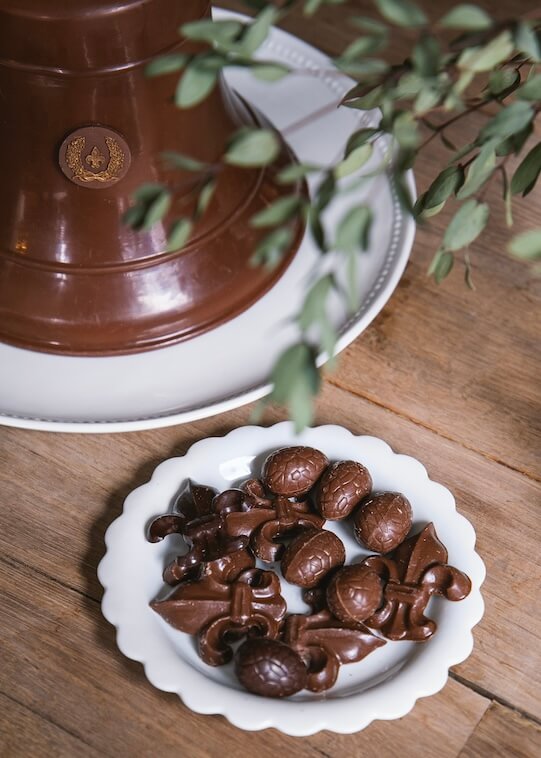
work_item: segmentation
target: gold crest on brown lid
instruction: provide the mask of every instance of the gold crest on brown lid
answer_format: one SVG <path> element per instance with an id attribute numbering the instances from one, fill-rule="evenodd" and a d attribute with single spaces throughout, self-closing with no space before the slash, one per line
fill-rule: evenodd
<path id="1" fill-rule="evenodd" d="M 61 146 L 59 157 L 60 167 L 67 178 L 78 185 L 94 189 L 106 188 L 115 184 L 125 176 L 130 166 L 131 158 L 129 147 L 121 135 L 109 128 L 100 126 L 88 126 L 76 130 L 66 137 Z"/>

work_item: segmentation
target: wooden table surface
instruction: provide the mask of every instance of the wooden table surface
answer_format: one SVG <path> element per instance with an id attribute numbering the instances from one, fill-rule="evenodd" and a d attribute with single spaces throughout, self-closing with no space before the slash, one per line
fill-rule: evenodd
<path id="1" fill-rule="evenodd" d="M 215 756 L 362 756 L 376 753 L 379 758 L 501 756 L 541 756 L 540 568 L 539 564 L 540 498 L 539 372 L 539 283 L 528 268 L 505 254 L 506 229 L 497 186 L 488 191 L 495 210 L 489 232 L 471 250 L 477 292 L 466 289 L 459 266 L 439 288 L 425 274 L 444 227 L 443 216 L 418 232 L 408 269 L 391 300 L 373 324 L 343 355 L 337 371 L 327 378 L 317 410 L 317 423 L 341 423 L 354 432 L 382 436 L 395 449 L 424 461 L 431 477 L 447 485 L 456 495 L 459 510 L 473 523 L 488 574 L 483 590 L 487 612 L 474 633 L 475 647 L 469 659 L 452 670 L 447 685 L 438 695 L 420 700 L 409 715 L 394 722 L 375 722 L 360 734 L 344 736 L 325 732 L 298 740 L 273 731 L 246 734 L 221 718 L 192 714 L 175 695 L 158 692 L 147 682 L 141 666 L 124 658 L 116 648 L 113 628 L 102 619 L 96 567 L 104 552 L 103 536 L 108 525 L 119 515 L 127 492 L 146 481 L 162 459 L 184 453 L 192 443 L 208 435 L 219 435 L 249 421 L 251 407 L 192 424 L 156 431 L 107 436 L 70 436 L 0 428 L 0 756 L 181 756 L 185 758 Z M 328 52 L 339 52 L 352 34 L 332 8 L 310 23 L 294 17 L 285 26 Z M 540 225 L 541 191 L 515 206 L 517 230 Z M 433 176 L 444 151 L 436 145 L 419 163 L 416 177 L 422 189 Z M 489 6 L 500 17 L 532 9 L 533 2 L 502 0 Z M 281 412 L 268 412 L 265 423 L 284 418 Z M 406 36 L 402 34 L 393 53 L 399 58 Z M 366 2 L 349 2 L 349 9 L 362 10 Z M 452 2 L 440 2 L 441 13 Z M 488 117 L 479 112 L 476 124 Z"/>

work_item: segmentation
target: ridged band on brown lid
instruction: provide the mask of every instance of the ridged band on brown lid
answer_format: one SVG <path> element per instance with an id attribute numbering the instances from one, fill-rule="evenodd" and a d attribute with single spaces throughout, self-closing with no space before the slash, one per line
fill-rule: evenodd
<path id="1" fill-rule="evenodd" d="M 106 69 L 120 69 L 144 63 L 151 57 L 166 51 L 179 43 L 179 25 L 210 14 L 210 0 L 0 0 L 0 65 L 22 66 L 26 68 L 51 69 L 59 73 L 80 73 Z"/>

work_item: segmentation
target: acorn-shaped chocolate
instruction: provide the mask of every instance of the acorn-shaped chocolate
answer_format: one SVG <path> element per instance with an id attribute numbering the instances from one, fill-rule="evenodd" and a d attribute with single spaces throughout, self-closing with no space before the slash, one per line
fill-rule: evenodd
<path id="1" fill-rule="evenodd" d="M 360 463 L 353 461 L 341 461 L 330 466 L 321 478 L 315 500 L 315 504 L 318 511 L 326 520 L 341 520 L 347 518 L 354 509 L 370 492 L 372 488 L 372 479 L 368 470 Z"/>
<path id="2" fill-rule="evenodd" d="M 300 446 L 278 449 L 266 459 L 263 469 L 263 482 L 275 494 L 290 497 L 297 497 L 305 494 L 314 486 L 329 463 L 325 455 L 320 451 L 310 447 Z"/>
<path id="3" fill-rule="evenodd" d="M 252 638 L 243 643 L 238 649 L 235 656 L 235 672 L 240 683 L 249 691 L 255 694 L 267 697 L 289 697 L 304 688 L 307 683 L 308 673 L 305 665 L 300 656 L 291 647 L 280 641 L 263 638 Z"/>
<path id="4" fill-rule="evenodd" d="M 344 623 L 360 623 L 372 616 L 382 603 L 383 595 L 383 588 L 381 580 L 377 573 L 368 567 L 358 564 L 353 564 L 340 569 L 333 577 L 328 585 L 326 595 L 328 608 L 333 615 Z"/>
<path id="5" fill-rule="evenodd" d="M 390 552 L 399 546 L 405 539 L 412 526 L 413 520 L 412 508 L 408 500 L 404 495 L 394 492 L 376 493 L 363 502 L 355 513 L 353 518 L 355 539 L 362 545 L 373 551 L 384 553 Z"/>
<path id="6" fill-rule="evenodd" d="M 332 570 L 343 565 L 346 557 L 343 543 L 335 534 L 327 530 L 314 529 L 303 532 L 290 543 L 285 552 L 281 564 L 282 574 L 289 583 L 308 589 L 315 587 Z"/>

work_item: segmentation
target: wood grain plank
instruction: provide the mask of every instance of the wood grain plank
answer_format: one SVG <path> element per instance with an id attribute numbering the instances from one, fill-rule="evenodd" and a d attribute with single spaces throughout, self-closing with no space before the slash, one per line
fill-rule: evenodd
<path id="1" fill-rule="evenodd" d="M 537 536 L 541 531 L 541 488 L 535 482 L 511 470 L 369 402 L 327 384 L 318 406 L 318 423 L 341 423 L 355 433 L 367 433 L 383 437 L 398 451 L 415 456 L 427 466 L 431 476 L 454 491 L 460 509 L 473 523 L 478 533 L 478 550 L 487 564 L 488 576 L 483 591 L 486 603 L 485 617 L 474 633 L 476 645 L 472 656 L 456 669 L 461 676 L 519 708 L 541 718 L 540 613 L 536 592 L 541 578 L 540 568 L 530 560 L 537 550 Z M 120 513 L 123 500 L 131 489 L 147 480 L 158 462 L 175 454 L 184 453 L 192 442 L 206 435 L 221 434 L 249 420 L 249 409 L 241 409 L 225 415 L 178 428 L 105 438 L 100 436 L 78 437 L 11 430 L 0 431 L 0 497 L 4 505 L 0 514 L 0 551 L 31 566 L 96 599 L 101 592 L 96 576 L 96 566 L 103 553 L 103 535 L 109 523 Z M 266 420 L 278 418 L 274 412 Z"/>
<path id="2" fill-rule="evenodd" d="M 273 731 L 255 733 L 243 732 L 230 725 L 221 717 L 199 716 L 188 711 L 175 696 L 155 690 L 146 680 L 141 666 L 122 657 L 116 649 L 113 630 L 101 616 L 98 604 L 15 562 L 0 560 L 0 592 L 4 598 L 0 612 L 4 629 L 2 685 L 18 700 L 74 734 L 81 735 L 102 755 L 121 756 L 182 756 L 193 758 L 224 755 L 235 756 L 256 754 L 264 758 L 272 758 L 279 753 L 307 758 L 316 755 L 358 755 L 376 750 L 384 758 L 396 756 L 398 750 L 407 758 L 417 755 L 419 744 L 428 755 L 437 753 L 444 758 L 454 758 L 472 732 L 488 706 L 489 701 L 452 680 L 437 696 L 419 701 L 411 715 L 393 723 L 381 722 L 356 735 L 339 736 L 323 733 L 299 740 Z M 4 712 L 0 712 L 1 727 L 10 733 L 12 727 Z M 453 734 L 448 734 L 445 724 L 454 724 Z"/>
<path id="3" fill-rule="evenodd" d="M 0 757 L 5 758 L 73 758 L 97 758 L 99 753 L 76 737 L 57 725 L 41 717 L 36 713 L 0 692 Z"/>
<path id="4" fill-rule="evenodd" d="M 488 709 L 468 741 L 460 753 L 460 758 L 485 758 L 489 756 L 493 758 L 537 758 L 541 753 L 541 727 L 509 709 L 495 703 Z"/>

